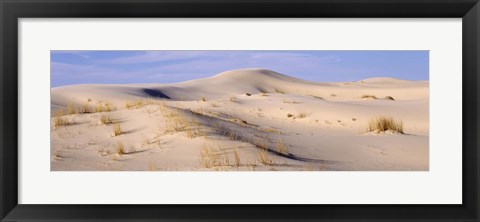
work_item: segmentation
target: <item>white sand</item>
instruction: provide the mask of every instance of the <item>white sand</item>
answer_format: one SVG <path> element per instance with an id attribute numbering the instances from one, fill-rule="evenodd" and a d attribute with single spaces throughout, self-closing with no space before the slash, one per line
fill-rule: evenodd
<path id="1" fill-rule="evenodd" d="M 53 127 L 56 116 L 52 117 L 51 158 L 51 170 L 177 170 L 182 171 L 201 170 L 353 170 L 428 170 L 429 162 L 429 90 L 428 81 L 409 81 L 390 78 L 375 78 L 352 82 L 336 83 L 317 83 L 297 79 L 264 69 L 244 69 L 225 72 L 209 78 L 173 84 L 103 85 L 77 85 L 51 88 L 52 114 L 69 105 L 77 107 L 84 106 L 95 107 L 99 104 L 109 103 L 116 107 L 116 111 L 66 115 L 61 117 L 76 122 L 72 125 Z M 384 133 L 366 132 L 371 117 L 388 116 L 403 122 L 404 134 L 390 132 Z M 109 115 L 121 126 L 123 133 L 112 137 L 113 124 L 100 124 L 100 115 Z M 132 109 L 125 109 L 125 103 L 130 101 L 142 101 L 142 106 Z M 118 154 L 116 147 L 120 142 L 125 146 L 125 154 Z M 361 99 L 365 95 L 372 95 L 378 99 Z M 395 100 L 386 100 L 389 95 Z M 177 126 L 177 130 L 168 129 Z"/>

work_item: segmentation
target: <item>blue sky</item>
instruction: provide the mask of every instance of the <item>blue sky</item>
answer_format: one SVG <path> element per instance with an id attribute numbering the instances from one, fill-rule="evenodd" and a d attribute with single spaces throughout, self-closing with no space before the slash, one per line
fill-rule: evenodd
<path id="1" fill-rule="evenodd" d="M 374 77 L 393 77 L 411 80 L 429 80 L 429 51 L 423 51 L 286 51 L 245 51 L 240 51 L 51 51 L 51 86 L 55 87 L 64 85 L 97 83 L 106 84 L 153 83 L 171 83 L 212 76 L 224 71 L 243 68 L 263 68 L 268 69 L 299 78 L 314 81 L 354 81 Z"/>

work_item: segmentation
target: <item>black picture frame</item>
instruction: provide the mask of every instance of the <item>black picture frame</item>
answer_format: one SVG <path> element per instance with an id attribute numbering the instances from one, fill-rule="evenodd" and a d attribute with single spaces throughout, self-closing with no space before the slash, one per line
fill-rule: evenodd
<path id="1" fill-rule="evenodd" d="M 389 221 L 479 221 L 479 159 L 479 100 L 480 6 L 477 0 L 259 0 L 255 1 L 249 0 L 125 0 L 112 1 L 106 0 L 0 0 L 1 55 L 0 98 L 1 109 L 0 114 L 0 178 L 0 213 L 1 221 L 154 221 L 285 221 L 368 221 L 372 220 Z M 462 18 L 463 70 L 462 78 L 463 138 L 463 176 L 463 204 L 459 205 L 221 205 L 36 205 L 18 204 L 18 66 L 18 18 L 76 18 L 78 17 L 97 18 L 168 17 L 209 17 L 216 18 L 239 17 L 278 18 L 311 17 L 408 18 Z"/>

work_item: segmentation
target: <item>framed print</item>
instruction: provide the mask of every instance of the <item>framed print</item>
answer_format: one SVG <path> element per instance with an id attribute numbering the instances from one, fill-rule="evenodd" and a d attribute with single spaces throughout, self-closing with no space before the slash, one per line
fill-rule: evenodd
<path id="1" fill-rule="evenodd" d="M 1 221 L 82 220 L 157 220 L 161 221 L 192 220 L 298 221 L 365 220 L 408 221 L 478 221 L 478 163 L 478 50 L 479 6 L 477 1 L 281 1 L 238 2 L 234 1 L 87 1 L 40 1 L 2 1 L 1 114 Z"/>

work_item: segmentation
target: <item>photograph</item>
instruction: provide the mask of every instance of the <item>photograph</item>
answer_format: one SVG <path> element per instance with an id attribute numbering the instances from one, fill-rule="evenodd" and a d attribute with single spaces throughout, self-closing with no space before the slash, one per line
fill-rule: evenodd
<path id="1" fill-rule="evenodd" d="M 51 50 L 50 55 L 50 171 L 429 171 L 429 50 L 165 50 Z"/>
<path id="2" fill-rule="evenodd" d="M 385 221 L 480 221 L 479 171 L 480 79 L 480 0 L 420 0 L 398 1 L 386 0 L 364 1 L 338 0 L 207 1 L 126 0 L 118 1 L 67 0 L 0 1 L 2 38 L 0 119 L 1 147 L 0 221 L 206 221 L 211 220 L 231 222 L 288 221 Z"/>

